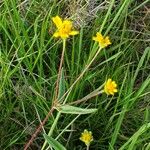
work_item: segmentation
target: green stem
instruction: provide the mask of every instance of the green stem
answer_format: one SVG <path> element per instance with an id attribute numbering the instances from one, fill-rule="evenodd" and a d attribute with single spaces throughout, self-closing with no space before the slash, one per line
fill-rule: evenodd
<path id="1" fill-rule="evenodd" d="M 61 72 L 62 67 L 63 63 L 65 50 L 66 45 L 66 41 L 67 40 L 63 39 L 63 48 L 61 58 L 59 67 L 58 76 L 56 84 L 56 90 L 54 102 L 55 104 L 55 100 L 59 98 L 58 97 L 59 84 Z M 52 135 L 54 130 L 56 126 L 58 121 L 61 114 L 62 113 L 58 112 L 56 117 L 54 121 L 48 134 L 48 136 L 51 136 Z M 44 149 L 47 143 L 46 139 L 41 149 L 41 150 L 45 150 Z"/>
<path id="2" fill-rule="evenodd" d="M 86 150 L 89 150 L 89 146 L 88 144 Z"/>
<path id="3" fill-rule="evenodd" d="M 63 104 L 65 104 L 70 93 L 70 92 L 73 88 L 76 83 L 82 78 L 85 73 L 89 68 L 96 58 L 100 52 L 101 50 L 101 48 L 99 48 L 97 52 L 93 58 L 87 66 L 86 64 L 86 66 L 79 76 L 71 86 L 67 91 L 68 92 L 65 92 L 69 94 L 67 95 L 65 100 L 64 100 Z M 64 97 L 63 95 L 62 99 Z"/>
<path id="4" fill-rule="evenodd" d="M 59 84 L 61 73 L 61 71 L 63 63 L 65 50 L 66 45 L 66 41 L 64 38 L 63 43 L 63 49 L 60 62 L 58 73 L 58 79 L 57 77 L 56 87 L 55 100 L 59 97 L 58 96 Z"/>
<path id="5" fill-rule="evenodd" d="M 69 105 L 78 104 L 82 102 L 85 102 L 90 99 L 94 97 L 103 93 L 104 91 L 105 90 L 98 91 L 97 89 L 95 90 L 86 96 L 81 99 L 77 100 L 73 102 L 69 103 Z M 102 87 L 102 86 L 101 85 L 101 87 Z"/>

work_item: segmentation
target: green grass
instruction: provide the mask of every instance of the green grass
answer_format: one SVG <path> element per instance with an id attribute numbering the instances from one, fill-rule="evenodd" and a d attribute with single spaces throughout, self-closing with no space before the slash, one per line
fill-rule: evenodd
<path id="1" fill-rule="evenodd" d="M 75 24 L 75 29 L 81 31 L 79 35 L 67 39 L 63 67 L 63 71 L 61 77 L 61 83 L 59 91 L 61 97 L 67 90 L 68 92 L 62 101 L 68 103 L 73 102 L 84 97 L 96 89 L 104 83 L 107 78 L 112 78 L 118 85 L 118 92 L 114 97 L 108 96 L 104 93 L 97 96 L 83 103 L 73 105 L 83 108 L 98 108 L 96 113 L 81 115 L 65 114 L 55 111 L 46 123 L 31 145 L 30 149 L 41 149 L 45 140 L 43 134 L 48 133 L 65 147 L 69 150 L 80 150 L 85 149 L 85 145 L 79 139 L 80 136 L 84 129 L 92 131 L 94 139 L 90 146 L 90 149 L 99 150 L 150 150 L 150 144 L 150 74 L 150 46 L 149 48 L 150 23 L 148 17 L 149 13 L 147 7 L 149 0 L 141 1 L 125 0 L 120 2 L 113 0 L 108 3 L 97 0 L 89 4 L 85 1 L 75 1 L 71 3 L 71 1 L 38 1 L 34 0 L 30 1 L 5 0 L 0 2 L 0 114 L 0 140 L 0 149 L 22 149 L 29 140 L 39 124 L 45 117 L 51 108 L 55 93 L 55 89 L 63 43 L 61 39 L 54 39 L 52 36 L 55 31 L 55 27 L 51 19 L 57 14 L 63 18 L 72 18 Z M 92 37 L 99 31 L 104 35 L 109 35 L 112 43 L 109 47 L 101 51 L 90 67 L 76 84 L 73 84 L 79 75 L 95 55 L 98 49 L 98 45 L 92 41 Z"/>

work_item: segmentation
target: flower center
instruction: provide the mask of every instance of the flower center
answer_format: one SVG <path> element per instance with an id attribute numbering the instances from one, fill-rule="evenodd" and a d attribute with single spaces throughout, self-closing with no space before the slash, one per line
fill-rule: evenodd
<path id="1" fill-rule="evenodd" d="M 63 34 L 69 34 L 71 31 L 71 27 L 73 26 L 69 23 L 63 23 L 62 28 L 61 26 L 60 32 Z"/>
<path id="2" fill-rule="evenodd" d="M 109 91 L 113 91 L 114 89 L 114 87 L 111 83 L 110 86 L 109 84 L 107 88 L 108 90 Z"/>

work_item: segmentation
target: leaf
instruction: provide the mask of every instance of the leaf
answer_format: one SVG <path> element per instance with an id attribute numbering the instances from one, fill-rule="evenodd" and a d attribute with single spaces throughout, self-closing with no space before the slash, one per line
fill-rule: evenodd
<path id="1" fill-rule="evenodd" d="M 138 141 L 138 138 L 145 132 L 150 129 L 150 123 L 145 123 L 147 124 L 142 125 L 139 130 L 132 135 L 125 144 L 121 146 L 119 150 L 123 150 L 127 149 L 132 150 L 134 148 Z"/>
<path id="2" fill-rule="evenodd" d="M 59 83 L 59 88 L 58 95 L 58 99 L 59 101 L 64 94 L 65 92 L 65 84 L 64 71 L 62 67 L 61 72 Z"/>
<path id="3" fill-rule="evenodd" d="M 45 134 L 43 135 L 45 139 L 51 147 L 55 149 L 56 150 L 66 150 L 66 148 L 61 144 L 57 141 L 51 137 Z"/>
<path id="4" fill-rule="evenodd" d="M 148 55 L 149 57 L 150 53 L 150 47 L 147 47 L 144 51 L 144 52 L 137 66 L 137 68 L 135 72 L 134 76 L 132 80 L 133 80 L 133 83 L 135 81 L 138 74 L 140 70 L 144 63 L 147 56 Z"/>
<path id="5" fill-rule="evenodd" d="M 59 111 L 62 113 L 73 114 L 86 114 L 93 113 L 97 111 L 97 109 L 89 109 L 76 107 L 68 105 L 64 105 L 59 107 Z"/>

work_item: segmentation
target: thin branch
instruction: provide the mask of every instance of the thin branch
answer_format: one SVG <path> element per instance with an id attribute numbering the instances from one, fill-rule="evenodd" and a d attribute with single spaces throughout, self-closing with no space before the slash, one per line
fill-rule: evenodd
<path id="1" fill-rule="evenodd" d="M 32 143 L 34 139 L 41 130 L 41 129 L 44 125 L 53 112 L 55 108 L 53 107 L 52 107 L 45 118 L 42 122 L 38 127 L 35 132 L 32 136 L 31 138 L 26 145 L 25 144 L 24 150 L 27 150 L 30 146 Z"/>

